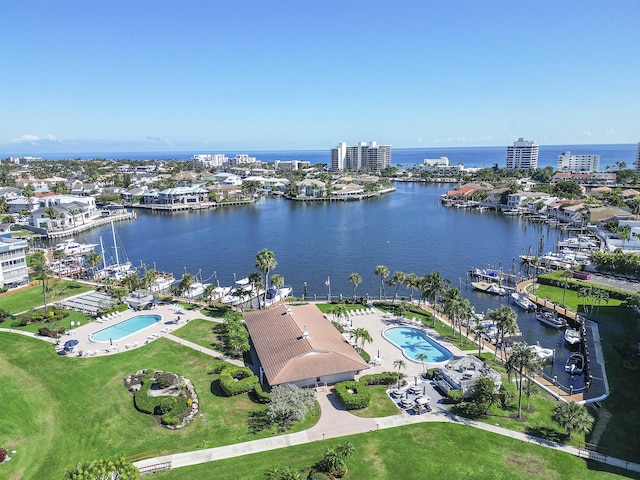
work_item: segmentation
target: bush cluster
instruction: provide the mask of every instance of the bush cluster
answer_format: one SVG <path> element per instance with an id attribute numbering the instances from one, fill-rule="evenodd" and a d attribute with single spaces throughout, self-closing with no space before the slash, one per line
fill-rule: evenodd
<path id="1" fill-rule="evenodd" d="M 260 403 L 268 403 L 270 399 L 270 393 L 264 391 L 262 387 L 258 382 L 254 387 L 254 392 L 256 400 Z"/>
<path id="2" fill-rule="evenodd" d="M 347 410 L 361 409 L 367 407 L 370 401 L 371 396 L 364 383 L 357 381 L 344 381 L 346 382 L 341 382 L 335 385 L 336 396 Z"/>
<path id="3" fill-rule="evenodd" d="M 62 335 L 67 331 L 63 328 L 62 328 L 55 330 L 50 329 L 46 327 L 42 327 L 38 329 L 38 334 L 41 336 L 45 336 L 49 337 L 56 338 L 61 335 Z"/>
<path id="4" fill-rule="evenodd" d="M 137 410 L 143 413 L 161 416 L 162 423 L 166 425 L 178 425 L 181 421 L 179 416 L 188 412 L 191 404 L 184 396 L 162 396 L 152 397 L 148 395 L 149 390 L 156 381 L 153 373 L 148 373 L 143 380 L 141 389 L 134 394 L 134 404 Z"/>
<path id="5" fill-rule="evenodd" d="M 399 377 L 403 375 L 396 372 L 383 372 L 378 374 L 370 374 L 361 376 L 359 380 L 362 384 L 363 383 L 368 386 L 373 385 L 391 385 L 397 383 Z"/>
<path id="6" fill-rule="evenodd" d="M 254 389 L 254 386 L 259 383 L 257 376 L 253 375 L 252 371 L 246 367 L 227 367 L 220 372 L 219 380 L 222 391 L 227 396 L 232 396 L 248 392 Z"/>
<path id="7" fill-rule="evenodd" d="M 454 403 L 458 403 L 462 401 L 464 397 L 464 392 L 463 394 L 462 390 L 456 389 L 452 389 L 448 391 L 447 396 L 448 400 Z"/>
<path id="8" fill-rule="evenodd" d="M 4 462 L 7 457 L 7 450 L 4 448 L 0 448 L 0 463 Z"/>

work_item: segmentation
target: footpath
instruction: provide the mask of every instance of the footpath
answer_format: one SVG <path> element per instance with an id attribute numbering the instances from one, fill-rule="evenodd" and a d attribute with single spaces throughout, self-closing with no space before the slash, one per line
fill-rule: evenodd
<path id="1" fill-rule="evenodd" d="M 331 391 L 327 389 L 316 394 L 321 408 L 321 418 L 315 426 L 305 431 L 288 434 L 231 445 L 173 454 L 150 458 L 134 462 L 135 466 L 148 474 L 156 470 L 170 469 L 279 449 L 307 443 L 413 424 L 433 422 L 455 423 L 483 430 L 529 443 L 562 451 L 569 454 L 603 463 L 635 472 L 640 472 L 640 464 L 630 462 L 596 453 L 496 426 L 457 416 L 447 412 L 437 412 L 418 415 L 409 415 L 405 413 L 387 417 L 375 418 L 360 418 L 349 413 L 341 406 Z"/>

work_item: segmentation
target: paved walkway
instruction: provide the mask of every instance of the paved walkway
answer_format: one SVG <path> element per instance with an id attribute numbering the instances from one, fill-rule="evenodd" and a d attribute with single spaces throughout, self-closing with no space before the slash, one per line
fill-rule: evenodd
<path id="1" fill-rule="evenodd" d="M 177 343 L 198 351 L 202 353 L 238 366 L 245 366 L 244 362 L 234 359 L 212 349 L 207 348 L 197 344 L 176 336 L 169 333 L 165 333 L 164 337 Z"/>
<path id="2" fill-rule="evenodd" d="M 6 328 L 0 328 L 0 332 L 14 333 L 26 336 L 54 344 L 58 343 L 58 339 L 50 338 L 52 337 L 41 336 L 36 333 L 21 330 Z"/>

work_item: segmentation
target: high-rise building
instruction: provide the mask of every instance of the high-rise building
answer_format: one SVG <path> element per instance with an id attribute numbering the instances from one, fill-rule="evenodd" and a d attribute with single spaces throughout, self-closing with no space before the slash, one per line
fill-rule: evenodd
<path id="1" fill-rule="evenodd" d="M 539 148 L 537 144 L 532 141 L 528 141 L 521 137 L 511 146 L 507 146 L 507 151 L 506 168 L 511 169 L 521 169 L 525 170 L 530 168 L 537 169 Z"/>
<path id="2" fill-rule="evenodd" d="M 637 145 L 637 151 L 635 163 L 637 173 L 638 172 L 640 172 L 640 141 Z"/>
<path id="3" fill-rule="evenodd" d="M 358 171 L 362 170 L 370 172 L 379 172 L 388 167 L 391 163 L 391 145 L 379 145 L 375 142 L 365 143 L 367 142 L 361 142 L 354 146 L 347 146 L 345 142 L 341 142 L 336 148 L 332 149 L 331 156 L 331 167 L 332 171 Z"/>
<path id="4" fill-rule="evenodd" d="M 572 155 L 570 151 L 567 151 L 558 156 L 558 166 L 557 170 L 560 172 L 570 172 L 574 173 L 583 172 L 599 172 L 600 155 Z"/>

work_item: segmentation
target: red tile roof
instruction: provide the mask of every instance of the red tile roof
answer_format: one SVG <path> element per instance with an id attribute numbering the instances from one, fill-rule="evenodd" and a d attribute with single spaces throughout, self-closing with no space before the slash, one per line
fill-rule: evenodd
<path id="1" fill-rule="evenodd" d="M 243 313 L 244 319 L 267 380 L 271 386 L 342 373 L 354 372 L 370 368 L 367 364 L 314 304 L 286 307 L 280 306 L 269 309 Z M 308 336 L 303 338 L 302 331 L 308 332 Z"/>

